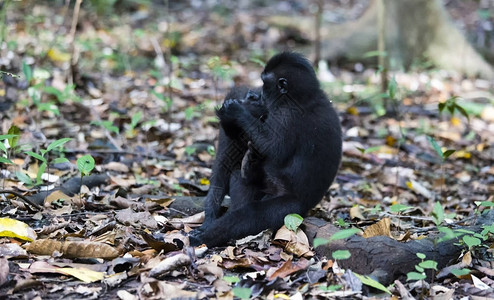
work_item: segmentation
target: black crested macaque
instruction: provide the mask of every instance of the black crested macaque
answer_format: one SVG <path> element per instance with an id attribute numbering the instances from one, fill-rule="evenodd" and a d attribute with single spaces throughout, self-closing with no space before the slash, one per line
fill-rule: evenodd
<path id="1" fill-rule="evenodd" d="M 193 246 L 204 243 L 210 247 L 224 245 L 230 240 L 257 233 L 268 228 L 277 229 L 283 225 L 284 216 L 291 213 L 297 213 L 303 216 L 321 200 L 335 177 L 341 160 L 342 142 L 339 118 L 325 94 L 321 89 L 315 73 L 309 61 L 300 54 L 286 52 L 277 55 L 270 59 L 261 75 L 264 84 L 257 100 L 257 94 L 251 95 L 236 91 L 227 96 L 223 105 L 217 112 L 220 122 L 220 132 L 219 145 L 210 190 L 206 199 L 206 218 L 202 226 L 190 234 L 190 241 Z M 229 209 L 221 216 L 219 208 L 226 194 L 230 194 L 231 202 Z M 245 105 L 249 98 L 260 111 L 267 110 L 259 115 Z"/>
<path id="2" fill-rule="evenodd" d="M 211 222 L 219 217 L 221 213 L 221 204 L 226 194 L 229 194 L 232 173 L 238 173 L 242 167 L 246 170 L 246 177 L 243 179 L 253 185 L 260 185 L 265 180 L 261 177 L 261 173 L 256 172 L 260 170 L 256 162 L 257 160 L 255 149 L 251 149 L 247 154 L 249 142 L 245 133 L 240 127 L 233 122 L 220 119 L 220 127 L 219 140 L 215 163 L 213 166 L 213 175 L 210 181 L 210 188 L 206 197 L 205 204 L 205 210 L 206 216 L 202 227 L 193 233 L 197 235 Z M 240 99 L 241 103 L 245 108 L 253 117 L 254 121 L 252 126 L 260 126 L 264 121 L 267 116 L 267 108 L 262 102 L 260 96 L 261 91 L 242 86 L 233 88 L 226 96 L 224 100 L 233 99 Z M 251 162 L 247 161 L 246 157 L 250 158 Z"/>

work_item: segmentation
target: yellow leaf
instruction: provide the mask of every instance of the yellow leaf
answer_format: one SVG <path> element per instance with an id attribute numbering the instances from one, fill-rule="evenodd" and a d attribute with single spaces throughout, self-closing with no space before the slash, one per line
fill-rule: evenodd
<path id="1" fill-rule="evenodd" d="M 409 189 L 413 190 L 413 183 L 411 181 L 407 181 L 406 184 Z"/>
<path id="2" fill-rule="evenodd" d="M 471 153 L 467 151 L 461 150 L 459 150 L 454 153 L 455 158 L 456 157 L 459 158 L 470 159 L 471 157 Z"/>
<path id="3" fill-rule="evenodd" d="M 453 126 L 457 126 L 461 125 L 461 120 L 457 117 L 452 117 L 450 120 L 450 121 Z"/>
<path id="4" fill-rule="evenodd" d="M 391 146 L 391 147 L 395 145 L 396 141 L 396 137 L 395 139 L 393 136 L 388 135 L 387 137 L 386 135 L 386 145 Z"/>
<path id="5" fill-rule="evenodd" d="M 59 268 L 58 271 L 67 275 L 70 275 L 84 282 L 89 283 L 99 281 L 103 279 L 105 274 L 101 272 L 99 272 L 84 268 Z"/>
<path id="6" fill-rule="evenodd" d="M 8 237 L 17 238 L 22 240 L 31 242 L 37 238 L 36 234 L 33 229 L 29 227 L 26 223 L 12 219 L 8 218 L 0 218 L 0 237 Z"/>
<path id="7" fill-rule="evenodd" d="M 52 61 L 57 62 L 65 62 L 69 61 L 71 57 L 70 54 L 62 52 L 59 50 L 55 48 L 51 48 L 48 52 L 47 55 Z"/>
<path id="8" fill-rule="evenodd" d="M 356 107 L 352 106 L 353 107 L 349 107 L 347 110 L 347 113 L 353 115 L 358 116 L 359 114 L 358 109 Z"/>

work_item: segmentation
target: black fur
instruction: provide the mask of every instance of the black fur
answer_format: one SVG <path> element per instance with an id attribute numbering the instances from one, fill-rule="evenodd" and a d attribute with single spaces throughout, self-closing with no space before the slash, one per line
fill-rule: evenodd
<path id="1" fill-rule="evenodd" d="M 264 83 L 259 101 L 261 113 L 253 113 L 245 103 L 248 98 L 245 93 L 234 90 L 217 112 L 221 124 L 219 146 L 210 190 L 206 199 L 206 217 L 204 225 L 190 234 L 191 245 L 205 243 L 209 246 L 224 245 L 230 240 L 257 233 L 268 228 L 276 229 L 283 225 L 283 219 L 287 214 L 294 213 L 304 215 L 321 200 L 335 176 L 341 160 L 341 131 L 338 116 L 324 93 L 320 88 L 316 75 L 308 60 L 296 53 L 282 53 L 273 57 L 267 64 L 261 76 Z M 232 202 L 226 214 L 220 215 L 219 208 L 226 194 L 230 195 Z"/>

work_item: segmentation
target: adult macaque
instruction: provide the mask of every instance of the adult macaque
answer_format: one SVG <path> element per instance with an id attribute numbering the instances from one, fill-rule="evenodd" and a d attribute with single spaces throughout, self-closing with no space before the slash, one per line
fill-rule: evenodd
<path id="1" fill-rule="evenodd" d="M 206 219 L 202 226 L 190 234 L 191 245 L 206 244 L 210 247 L 226 244 L 230 240 L 257 233 L 268 228 L 277 229 L 282 226 L 285 215 L 292 213 L 297 213 L 303 216 L 321 200 L 334 179 L 341 160 L 341 130 L 338 116 L 327 97 L 321 89 L 315 73 L 308 60 L 296 53 L 281 53 L 270 59 L 261 75 L 264 84 L 260 93 L 242 91 L 235 89 L 227 96 L 223 105 L 217 112 L 220 122 L 220 138 L 210 191 L 206 199 Z M 226 194 L 230 194 L 231 202 L 229 209 L 221 216 L 219 208 Z M 255 109 L 249 106 L 255 104 Z"/>

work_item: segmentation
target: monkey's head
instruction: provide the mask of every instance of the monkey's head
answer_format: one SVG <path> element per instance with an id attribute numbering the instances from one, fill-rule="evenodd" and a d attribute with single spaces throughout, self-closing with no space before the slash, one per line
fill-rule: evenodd
<path id="1" fill-rule="evenodd" d="M 319 83 L 314 70 L 308 60 L 300 54 L 291 52 L 284 52 L 274 56 L 270 59 L 261 75 L 261 79 L 263 80 L 262 97 L 267 103 L 272 103 L 283 95 L 287 95 L 299 101 L 311 100 L 313 94 L 319 92 Z"/>

